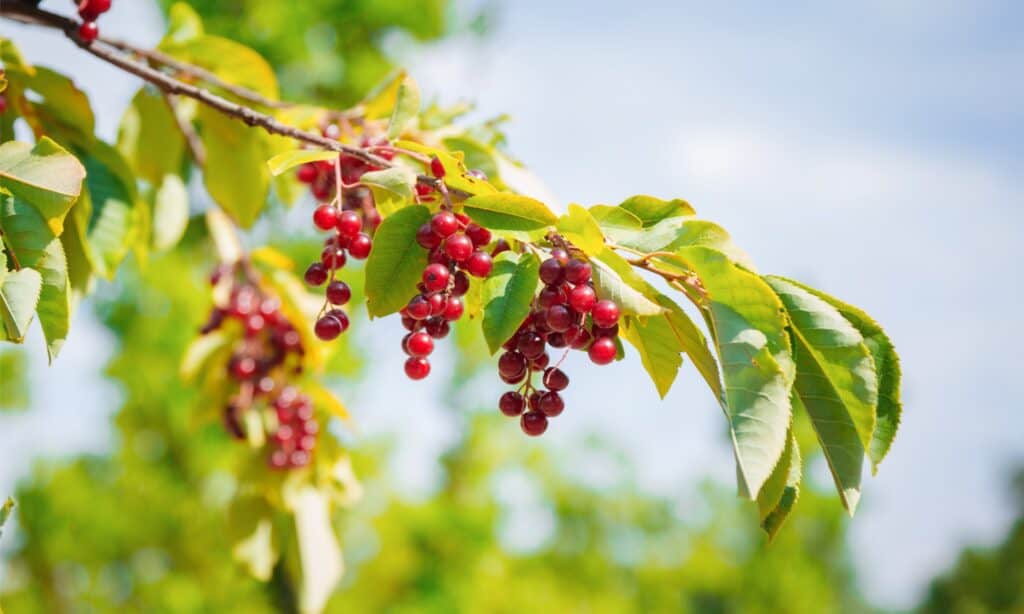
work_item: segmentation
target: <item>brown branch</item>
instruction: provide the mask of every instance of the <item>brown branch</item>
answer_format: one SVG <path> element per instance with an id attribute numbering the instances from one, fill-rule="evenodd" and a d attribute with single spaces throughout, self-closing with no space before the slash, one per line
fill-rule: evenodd
<path id="1" fill-rule="evenodd" d="M 11 244 L 6 237 L 4 231 L 0 228 L 0 247 L 6 247 L 16 271 L 20 271 L 22 267 Z"/>
<path id="2" fill-rule="evenodd" d="M 206 150 L 199 136 L 190 122 L 179 115 L 176 106 L 176 97 L 162 90 L 163 98 L 169 109 L 179 130 L 183 136 L 192 158 L 195 164 L 200 167 L 205 167 L 206 163 Z"/>

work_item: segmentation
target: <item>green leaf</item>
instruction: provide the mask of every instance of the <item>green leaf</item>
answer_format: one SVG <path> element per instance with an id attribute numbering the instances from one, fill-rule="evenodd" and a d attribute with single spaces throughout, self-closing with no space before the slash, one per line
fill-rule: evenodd
<path id="1" fill-rule="evenodd" d="M 0 288 L 0 320 L 2 320 L 6 339 L 18 343 L 23 341 L 28 329 L 40 295 L 42 280 L 39 272 L 28 268 L 24 268 L 19 271 L 11 271 L 6 275 Z"/>
<path id="2" fill-rule="evenodd" d="M 43 216 L 55 234 L 62 233 L 64 217 L 80 194 L 86 171 L 78 160 L 58 144 L 46 137 L 42 137 L 34 146 L 14 140 L 0 145 L 0 185 L 38 210 Z"/>
<path id="3" fill-rule="evenodd" d="M 393 144 L 398 148 L 438 158 L 445 170 L 444 182 L 450 189 L 460 191 L 470 195 L 482 195 L 497 194 L 498 190 L 489 182 L 468 174 L 468 170 L 461 159 L 444 150 L 424 145 L 415 141 L 399 140 Z"/>
<path id="4" fill-rule="evenodd" d="M 674 251 L 683 247 L 698 246 L 711 247 L 726 254 L 735 262 L 749 270 L 755 270 L 752 262 L 748 255 L 733 242 L 730 236 L 721 226 L 709 221 L 683 217 L 670 217 L 662 220 L 644 229 L 630 233 L 620 232 L 616 243 L 628 248 L 646 253 L 661 251 Z"/>
<path id="5" fill-rule="evenodd" d="M 267 163 L 271 173 L 276 177 L 297 166 L 312 162 L 333 160 L 338 157 L 338 153 L 333 151 L 307 150 L 292 150 L 273 156 Z"/>
<path id="6" fill-rule="evenodd" d="M 0 192 L 0 229 L 10 250 L 23 268 L 35 269 L 41 276 L 41 288 L 36 308 L 47 345 L 49 359 L 51 363 L 59 353 L 69 330 L 71 307 L 67 263 L 61 242 L 54 234 L 38 211 L 9 193 Z"/>
<path id="7" fill-rule="evenodd" d="M 159 189 L 156 193 L 153 212 L 153 245 L 156 250 L 166 250 L 176 246 L 184 234 L 189 220 L 189 201 L 187 189 L 179 176 L 170 174 L 164 177 Z"/>
<path id="8" fill-rule="evenodd" d="M 165 175 L 180 173 L 185 156 L 186 143 L 169 105 L 162 95 L 147 87 L 137 92 L 122 118 L 118 135 L 117 148 L 131 166 L 137 176 L 155 186 L 160 185 Z"/>
<path id="9" fill-rule="evenodd" d="M 694 210 L 685 200 L 675 199 L 666 201 L 655 197 L 644 195 L 636 195 L 622 202 L 619 206 L 641 220 L 643 227 L 648 228 L 668 218 L 691 216 L 696 214 Z"/>
<path id="10" fill-rule="evenodd" d="M 640 319 L 633 316 L 626 316 L 622 337 L 637 349 L 642 363 L 655 385 L 660 397 L 664 398 L 675 380 L 682 363 L 681 348 L 673 329 L 665 315 Z"/>
<path id="11" fill-rule="evenodd" d="M 79 301 L 92 291 L 95 279 L 93 274 L 94 268 L 85 244 L 86 238 L 85 227 L 88 222 L 90 203 L 88 197 L 84 197 L 79 200 L 66 217 L 65 232 L 60 236 L 68 266 L 68 273 L 69 281 L 72 292 L 72 312 Z"/>
<path id="12" fill-rule="evenodd" d="M 25 113 L 25 119 L 32 127 L 37 137 L 47 134 L 65 142 L 79 142 L 93 139 L 95 119 L 87 96 L 68 77 L 44 67 L 37 67 L 31 76 L 26 75 L 21 84 L 24 88 L 33 92 L 30 99 L 31 113 Z"/>
<path id="13" fill-rule="evenodd" d="M 558 218 L 541 202 L 525 196 L 504 192 L 474 196 L 463 203 L 465 213 L 480 225 L 495 231 L 533 231 L 554 225 Z"/>
<path id="14" fill-rule="evenodd" d="M 642 277 L 633 270 L 632 266 L 609 248 L 605 247 L 591 259 L 594 283 L 598 296 L 603 299 L 610 299 L 616 302 L 624 315 L 643 316 L 659 315 L 665 310 L 647 297 L 645 292 L 649 285 Z"/>
<path id="15" fill-rule="evenodd" d="M 368 311 L 371 317 L 380 317 L 399 311 L 416 292 L 416 286 L 427 263 L 427 252 L 416 242 L 416 231 L 430 219 L 430 210 L 421 206 L 411 206 L 399 210 L 385 219 L 377 229 L 372 250 L 366 264 L 366 290 Z"/>
<path id="16" fill-rule="evenodd" d="M 512 252 L 503 252 L 495 258 L 492 272 L 483 282 L 481 290 L 481 299 L 484 311 L 482 323 L 483 333 L 492 356 L 514 334 L 530 312 L 530 307 L 538 285 L 539 259 L 532 253 L 519 255 Z"/>
<path id="17" fill-rule="evenodd" d="M 793 326 L 792 331 L 810 352 L 801 354 L 805 359 L 815 361 L 820 372 L 827 378 L 827 383 L 855 426 L 866 451 L 870 445 L 875 423 L 875 406 L 877 402 L 877 380 L 873 359 L 859 331 L 846 321 L 836 309 L 818 297 L 780 278 L 765 276 L 765 280 L 775 291 L 785 305 Z M 797 370 L 802 368 L 798 361 Z"/>
<path id="18" fill-rule="evenodd" d="M 597 222 L 604 235 L 617 244 L 634 237 L 643 227 L 641 220 L 625 209 L 604 205 L 596 205 L 589 208 L 591 215 Z"/>
<path id="19" fill-rule="evenodd" d="M 562 235 L 589 256 L 594 256 L 602 252 L 605 248 L 604 237 L 600 227 L 587 209 L 572 203 L 568 208 L 568 212 L 557 220 L 557 229 Z"/>
<path id="20" fill-rule="evenodd" d="M 0 528 L 2 528 L 8 519 L 15 505 L 14 501 L 9 496 L 1 507 L 0 505 Z M 1 531 L 0 535 L 2 535 Z"/>
<path id="21" fill-rule="evenodd" d="M 680 264 L 699 278 L 705 293 L 699 297 L 703 313 L 714 340 L 723 374 L 726 406 L 739 471 L 741 495 L 751 498 L 756 496 L 784 451 L 791 416 L 790 391 L 793 380 L 793 363 L 782 304 L 771 288 L 757 276 L 738 267 L 724 253 L 705 247 L 681 248 L 674 256 L 657 260 Z"/>
<path id="22" fill-rule="evenodd" d="M 379 119 L 388 116 L 393 113 L 398 97 L 399 90 L 407 78 L 407 74 L 403 69 L 393 73 L 371 90 L 360 104 L 367 119 Z"/>
<path id="23" fill-rule="evenodd" d="M 205 106 L 200 106 L 198 114 L 202 137 L 207 155 L 207 163 L 203 173 L 205 186 L 213 199 L 243 228 L 250 228 L 264 208 L 269 191 L 270 175 L 266 164 L 265 145 L 261 134 L 242 123 L 227 117 Z"/>
<path id="24" fill-rule="evenodd" d="M 186 2 L 177 2 L 170 6 L 168 13 L 169 28 L 162 43 L 182 43 L 196 38 L 204 34 L 204 30 L 201 18 L 195 10 Z"/>
<path id="25" fill-rule="evenodd" d="M 504 189 L 504 185 L 501 181 L 499 164 L 494 147 L 477 140 L 466 133 L 455 136 L 446 136 L 443 140 L 445 147 L 454 152 L 461 152 L 464 157 L 464 163 L 468 168 L 482 170 L 488 177 L 488 181 L 500 188 Z"/>
<path id="26" fill-rule="evenodd" d="M 207 371 L 207 366 L 214 362 L 210 359 L 227 349 L 236 339 L 224 329 L 220 329 L 196 337 L 186 349 L 181 363 L 179 372 L 182 380 L 189 382 L 195 379 L 199 374 Z"/>
<path id="27" fill-rule="evenodd" d="M 389 123 L 387 135 L 389 139 L 396 139 L 408 124 L 419 114 L 421 102 L 421 96 L 419 88 L 413 79 L 407 76 L 401 82 L 398 89 L 395 105 Z"/>
<path id="28" fill-rule="evenodd" d="M 279 95 L 275 73 L 269 63 L 257 52 L 249 47 L 229 39 L 207 34 L 203 34 L 181 41 L 166 41 L 160 45 L 162 50 L 186 62 L 202 67 L 215 74 L 226 82 L 246 88 L 274 101 Z M 231 93 L 211 85 L 211 89 L 228 98 L 234 97 Z"/>
<path id="29" fill-rule="evenodd" d="M 666 296 L 655 292 L 652 298 L 665 310 L 664 317 L 676 338 L 682 351 L 689 356 L 691 361 L 709 386 L 717 402 L 725 409 L 727 408 L 719 373 L 718 364 L 710 350 L 704 335 L 692 320 L 676 303 Z"/>
<path id="30" fill-rule="evenodd" d="M 116 150 L 102 142 L 96 141 L 93 149 L 82 159 L 88 171 L 82 206 L 90 212 L 86 228 L 86 246 L 92 263 L 99 274 L 111 280 L 131 247 L 136 219 L 133 210 L 136 204 L 134 186 L 125 180 L 124 162 Z"/>
<path id="31" fill-rule="evenodd" d="M 779 278 L 810 293 L 827 302 L 839 311 L 845 319 L 859 331 L 873 357 L 878 378 L 878 397 L 875 427 L 868 453 L 873 465 L 873 472 L 877 472 L 878 465 L 886 455 L 895 437 L 900 421 L 902 408 L 900 398 L 900 386 L 901 374 L 899 358 L 891 341 L 883 330 L 870 316 L 860 309 L 815 289 L 792 280 Z"/>
<path id="32" fill-rule="evenodd" d="M 799 488 L 802 476 L 802 461 L 797 439 L 791 428 L 782 457 L 757 497 L 762 528 L 768 535 L 769 542 L 773 539 L 795 505 L 799 497 Z"/>
<path id="33" fill-rule="evenodd" d="M 370 188 L 374 195 L 376 206 L 383 219 L 413 201 L 413 192 L 417 179 L 416 173 L 407 167 L 401 166 L 396 166 L 378 171 L 371 171 L 363 174 L 359 182 Z"/>

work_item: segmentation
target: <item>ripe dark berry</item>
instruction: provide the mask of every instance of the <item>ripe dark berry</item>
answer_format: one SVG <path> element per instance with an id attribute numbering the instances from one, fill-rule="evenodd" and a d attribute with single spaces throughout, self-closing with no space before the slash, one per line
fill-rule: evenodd
<path id="1" fill-rule="evenodd" d="M 314 210 L 313 217 L 313 222 L 319 229 L 324 231 L 333 229 L 338 222 L 338 211 L 332 204 L 321 204 Z"/>
<path id="2" fill-rule="evenodd" d="M 312 263 L 307 269 L 304 275 L 304 278 L 307 283 L 313 286 L 318 286 L 323 284 L 328 278 L 328 272 L 322 263 Z"/>
<path id="3" fill-rule="evenodd" d="M 427 321 L 425 329 L 430 336 L 435 339 L 441 339 L 447 336 L 450 331 L 450 325 L 448 321 L 443 318 L 432 318 Z"/>
<path id="4" fill-rule="evenodd" d="M 314 182 L 317 177 L 318 173 L 315 165 L 306 163 L 300 166 L 296 173 L 296 179 L 302 183 L 310 184 Z"/>
<path id="5" fill-rule="evenodd" d="M 424 297 L 420 295 L 413 298 L 408 305 L 406 309 L 409 316 L 410 317 L 416 320 L 423 320 L 430 316 L 431 312 L 431 303 Z"/>
<path id="6" fill-rule="evenodd" d="M 457 271 L 454 276 L 453 286 L 451 292 L 453 296 L 459 297 L 463 296 L 468 292 L 469 286 L 469 278 L 464 271 Z"/>
<path id="7" fill-rule="evenodd" d="M 85 21 L 78 29 L 78 35 L 81 40 L 87 43 L 91 43 L 97 39 L 99 35 L 99 29 L 95 21 Z"/>
<path id="8" fill-rule="evenodd" d="M 417 243 L 422 247 L 429 250 L 433 249 L 439 246 L 442 240 L 442 238 L 435 233 L 429 223 L 421 225 L 418 230 L 416 236 Z"/>
<path id="9" fill-rule="evenodd" d="M 79 3 L 78 11 L 80 16 L 87 21 L 95 21 L 101 15 L 109 10 L 111 6 L 111 0 L 84 0 Z"/>
<path id="10" fill-rule="evenodd" d="M 465 232 L 470 238 L 475 247 L 479 248 L 485 246 L 490 243 L 492 236 L 491 232 L 485 228 L 475 223 L 471 223 L 466 226 Z"/>
<path id="11" fill-rule="evenodd" d="M 537 305 L 545 309 L 549 308 L 555 305 L 564 304 L 567 300 L 561 286 L 545 286 L 538 295 L 537 300 Z"/>
<path id="12" fill-rule="evenodd" d="M 347 261 L 346 253 L 344 249 L 333 247 L 326 247 L 321 254 L 321 262 L 327 270 L 343 268 Z"/>
<path id="13" fill-rule="evenodd" d="M 442 315 L 445 320 L 450 321 L 458 320 L 463 315 L 464 309 L 464 305 L 461 299 L 457 297 L 448 297 L 446 304 L 445 309 Z"/>
<path id="14" fill-rule="evenodd" d="M 549 355 L 545 352 L 535 358 L 531 359 L 529 364 L 532 371 L 542 371 L 548 367 L 549 361 Z"/>
<path id="15" fill-rule="evenodd" d="M 612 338 L 606 337 L 602 337 L 594 340 L 588 351 L 588 355 L 591 361 L 599 365 L 605 365 L 611 363 L 615 358 L 617 351 L 616 345 Z"/>
<path id="16" fill-rule="evenodd" d="M 524 433 L 530 436 L 538 436 L 542 434 L 546 431 L 548 425 L 548 421 L 546 416 L 538 411 L 530 411 L 522 415 L 520 424 Z"/>
<path id="17" fill-rule="evenodd" d="M 568 252 L 564 249 L 560 248 L 556 248 L 551 251 L 551 257 L 557 261 L 564 266 L 568 263 L 570 258 Z"/>
<path id="18" fill-rule="evenodd" d="M 558 285 L 564 280 L 564 268 L 562 264 L 554 258 L 549 258 L 541 263 L 539 271 L 539 277 L 546 285 Z"/>
<path id="19" fill-rule="evenodd" d="M 500 379 L 507 384 L 511 385 L 515 385 L 519 384 L 524 381 L 528 373 L 528 370 L 524 368 L 521 372 L 516 374 L 512 376 L 507 376 L 499 374 Z"/>
<path id="20" fill-rule="evenodd" d="M 372 247 L 372 240 L 370 236 L 364 233 L 358 233 L 351 241 L 348 248 L 350 255 L 354 258 L 361 260 L 367 258 L 371 251 Z"/>
<path id="21" fill-rule="evenodd" d="M 541 336 L 533 332 L 529 332 L 520 336 L 517 344 L 517 348 L 526 358 L 531 359 L 539 357 L 544 351 L 545 340 Z"/>
<path id="22" fill-rule="evenodd" d="M 459 233 L 448 236 L 444 241 L 443 247 L 447 256 L 460 263 L 468 259 L 473 252 L 473 245 L 469 237 L 464 234 Z"/>
<path id="23" fill-rule="evenodd" d="M 526 361 L 523 355 L 515 351 L 502 354 L 499 359 L 498 368 L 500 374 L 510 377 L 514 376 L 524 371 L 526 367 Z"/>
<path id="24" fill-rule="evenodd" d="M 427 300 L 431 308 L 430 316 L 440 316 L 445 312 L 447 305 L 447 299 L 443 294 L 437 293 L 429 296 Z"/>
<path id="25" fill-rule="evenodd" d="M 448 268 L 442 264 L 433 263 L 427 266 L 424 270 L 422 276 L 422 281 L 426 290 L 432 292 L 438 292 L 446 289 L 450 278 L 450 273 Z"/>
<path id="26" fill-rule="evenodd" d="M 332 315 L 325 315 L 316 321 L 314 327 L 314 331 L 317 337 L 324 341 L 329 341 L 338 337 L 342 332 L 343 327 L 341 321 Z"/>
<path id="27" fill-rule="evenodd" d="M 238 379 L 247 379 L 251 377 L 255 374 L 257 367 L 256 361 L 250 357 L 243 357 L 233 362 L 232 367 L 232 374 Z"/>
<path id="28" fill-rule="evenodd" d="M 334 305 L 346 305 L 351 298 L 351 288 L 344 282 L 339 280 L 335 280 L 328 285 L 326 291 L 327 300 Z"/>
<path id="29" fill-rule="evenodd" d="M 564 409 L 564 402 L 558 392 L 554 391 L 549 391 L 541 394 L 538 404 L 539 409 L 546 417 L 554 417 L 560 415 Z"/>
<path id="30" fill-rule="evenodd" d="M 556 332 L 548 335 L 547 342 L 550 347 L 558 349 L 568 347 L 568 341 L 567 341 L 564 333 Z"/>
<path id="31" fill-rule="evenodd" d="M 618 307 L 612 300 L 604 299 L 597 302 L 592 309 L 591 315 L 595 324 L 600 327 L 605 328 L 611 327 L 617 323 L 620 316 L 620 312 Z"/>
<path id="32" fill-rule="evenodd" d="M 569 378 L 565 373 L 556 367 L 553 367 L 546 369 L 543 379 L 543 385 L 550 390 L 555 391 L 561 391 L 568 387 L 569 383 Z"/>
<path id="33" fill-rule="evenodd" d="M 439 179 L 443 178 L 445 175 L 445 169 L 442 163 L 437 157 L 433 157 L 430 162 L 430 168 L 431 174 L 435 177 Z"/>
<path id="34" fill-rule="evenodd" d="M 554 305 L 547 310 L 546 315 L 546 322 L 552 331 L 563 332 L 569 329 L 573 324 L 576 316 L 566 307 L 562 305 Z"/>
<path id="35" fill-rule="evenodd" d="M 409 335 L 406 342 L 406 349 L 409 354 L 414 357 L 425 357 L 432 353 L 434 347 L 433 340 L 429 334 L 425 332 L 416 332 Z"/>
<path id="36" fill-rule="evenodd" d="M 617 337 L 619 332 L 619 328 L 617 324 L 611 327 L 607 328 L 598 327 L 594 327 L 592 333 L 595 338 L 606 337 L 612 338 Z"/>
<path id="37" fill-rule="evenodd" d="M 467 271 L 473 276 L 481 278 L 487 277 L 493 269 L 493 261 L 490 255 L 482 251 L 474 251 L 464 263 Z"/>
<path id="38" fill-rule="evenodd" d="M 404 368 L 406 375 L 413 380 L 421 380 L 428 376 L 431 368 L 429 361 L 425 358 L 409 357 L 405 363 Z"/>
<path id="39" fill-rule="evenodd" d="M 569 261 L 565 269 L 565 277 L 568 282 L 575 284 L 583 284 L 590 280 L 592 272 L 591 266 L 588 262 L 574 258 Z"/>
<path id="40" fill-rule="evenodd" d="M 336 217 L 334 226 L 337 228 L 339 235 L 351 239 L 355 238 L 362 228 L 362 220 L 358 214 L 353 211 L 343 211 Z"/>
<path id="41" fill-rule="evenodd" d="M 520 393 L 513 391 L 507 391 L 499 398 L 499 409 L 505 416 L 514 417 L 520 415 L 525 408 L 526 403 L 524 398 Z"/>
<path id="42" fill-rule="evenodd" d="M 456 232 L 459 228 L 459 224 L 458 220 L 454 214 L 448 211 L 442 211 L 435 214 L 431 219 L 430 223 L 432 231 L 439 237 L 444 238 L 449 236 Z"/>
<path id="43" fill-rule="evenodd" d="M 569 292 L 568 299 L 569 305 L 578 312 L 583 313 L 589 313 L 597 302 L 596 293 L 592 287 L 584 284 L 576 286 Z"/>
<path id="44" fill-rule="evenodd" d="M 425 197 L 429 196 L 433 193 L 434 189 L 432 186 L 421 183 L 417 183 L 415 187 L 416 194 L 421 197 Z"/>

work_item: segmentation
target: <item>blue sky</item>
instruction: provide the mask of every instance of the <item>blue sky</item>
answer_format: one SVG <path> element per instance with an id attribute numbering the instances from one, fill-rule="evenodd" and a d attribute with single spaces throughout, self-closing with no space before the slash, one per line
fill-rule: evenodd
<path id="1" fill-rule="evenodd" d="M 686 198 L 706 217 L 721 222 L 764 270 L 805 280 L 867 309 L 889 330 L 904 360 L 905 414 L 902 432 L 878 477 L 866 480 L 862 508 L 851 523 L 857 564 L 867 596 L 896 607 L 912 603 L 928 577 L 948 565 L 963 542 L 992 540 L 1003 533 L 1011 511 L 1003 494 L 1009 464 L 1024 461 L 1024 411 L 1015 384 L 1024 365 L 1015 349 L 1024 340 L 1018 314 L 1024 298 L 1016 245 L 1024 236 L 1024 79 L 1024 9 L 1012 2 L 872 1 L 857 3 L 787 3 L 595 2 L 499 2 L 499 26 L 488 40 L 462 37 L 425 50 L 393 40 L 424 89 L 445 101 L 474 100 L 483 116 L 510 112 L 509 143 L 559 202 L 614 203 L 635 192 Z M 643 487 L 671 495 L 709 475 L 730 485 L 732 472 L 720 414 L 688 365 L 667 400 L 660 402 L 638 364 L 620 364 L 570 391 L 568 408 L 545 444 L 567 448 L 589 431 L 609 435 L 640 464 Z M 116 402 L 116 391 L 93 381 L 83 369 L 108 343 L 101 328 L 79 325 L 55 370 L 74 378 L 66 390 L 37 388 L 36 411 L 20 417 L 0 417 L 0 449 L 39 454 L 108 445 L 109 431 L 94 425 Z M 434 457 L 456 428 L 441 405 L 420 408 L 425 420 L 410 428 L 407 402 L 413 383 L 362 392 L 352 402 L 369 434 L 397 430 L 408 444 L 395 468 L 411 486 L 429 485 L 437 470 Z M 52 64 L 72 60 L 95 104 L 110 110 L 98 120 L 109 136 L 136 84 L 42 34 L 11 28 L 30 60 Z M 155 40 L 161 27 L 149 3 L 120 2 L 103 25 L 106 31 L 146 43 Z M 0 467 L 0 486 L 7 486 L 28 465 L 23 461 Z M 398 355 L 374 366 L 378 381 L 400 370 Z M 25 434 L 56 422 L 63 427 L 25 444 Z M 34 353 L 34 377 L 43 382 L 43 358 Z M 396 338 L 397 331 L 377 331 L 374 338 Z M 631 416 L 630 429 L 620 429 L 623 414 Z"/>

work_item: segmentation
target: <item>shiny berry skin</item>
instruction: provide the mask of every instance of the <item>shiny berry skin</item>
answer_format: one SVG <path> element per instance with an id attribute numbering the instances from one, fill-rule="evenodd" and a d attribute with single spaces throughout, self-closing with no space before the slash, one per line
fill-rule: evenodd
<path id="1" fill-rule="evenodd" d="M 548 391 L 541 395 L 538 402 L 538 408 L 546 417 L 554 417 L 560 415 L 564 409 L 564 402 L 558 392 L 554 391 Z"/>
<path id="2" fill-rule="evenodd" d="M 447 307 L 447 299 L 444 295 L 437 293 L 429 296 L 427 299 L 431 307 L 431 316 L 439 316 L 443 314 Z"/>
<path id="3" fill-rule="evenodd" d="M 591 279 L 592 271 L 592 267 L 588 262 L 574 258 L 569 261 L 565 268 L 565 279 L 571 283 L 576 284 L 584 284 Z"/>
<path id="4" fill-rule="evenodd" d="M 439 237 L 444 238 L 454 234 L 459 228 L 459 224 L 458 220 L 454 214 L 448 211 L 441 211 L 432 216 L 430 223 L 432 231 Z"/>
<path id="5" fill-rule="evenodd" d="M 416 236 L 417 243 L 422 247 L 429 250 L 436 248 L 441 244 L 442 238 L 435 233 L 429 223 L 421 225 L 418 230 Z"/>
<path id="6" fill-rule="evenodd" d="M 84 0 L 79 3 L 78 12 L 81 18 L 86 21 L 95 21 L 101 15 L 109 10 L 111 6 L 111 0 Z"/>
<path id="7" fill-rule="evenodd" d="M 568 387 L 569 383 L 569 378 L 565 373 L 556 367 L 553 367 L 546 369 L 543 378 L 543 385 L 550 390 L 555 391 L 561 391 Z"/>
<path id="8" fill-rule="evenodd" d="M 445 254 L 457 262 L 462 262 L 467 260 L 473 252 L 473 245 L 469 237 L 464 234 L 459 233 L 448 236 L 444 241 L 443 245 Z"/>
<path id="9" fill-rule="evenodd" d="M 551 258 L 554 259 L 564 266 L 569 262 L 570 257 L 567 251 L 561 248 L 556 248 L 551 251 Z"/>
<path id="10" fill-rule="evenodd" d="M 309 184 L 313 183 L 317 177 L 318 173 L 316 167 L 312 164 L 304 164 L 296 171 L 296 177 L 299 182 Z"/>
<path id="11" fill-rule="evenodd" d="M 593 307 L 591 313 L 594 323 L 598 326 L 604 328 L 608 328 L 618 323 L 620 312 L 618 307 L 612 300 L 604 299 L 597 302 Z"/>
<path id="12" fill-rule="evenodd" d="M 334 305 L 345 305 L 351 298 L 351 288 L 344 282 L 339 280 L 335 280 L 328 285 L 326 291 L 327 300 Z"/>
<path id="13" fill-rule="evenodd" d="M 584 284 L 574 287 L 569 293 L 568 298 L 568 302 L 571 307 L 578 312 L 583 313 L 589 313 L 597 303 L 596 293 L 592 287 Z"/>
<path id="14" fill-rule="evenodd" d="M 425 329 L 430 336 L 435 339 L 441 339 L 447 336 L 450 331 L 450 325 L 448 321 L 443 318 L 432 318 L 427 320 Z"/>
<path id="15" fill-rule="evenodd" d="M 431 313 L 431 304 L 424 296 L 415 296 L 410 302 L 406 308 L 408 315 L 415 320 L 423 320 L 429 317 Z"/>
<path id="16" fill-rule="evenodd" d="M 566 300 L 566 296 L 561 286 L 545 286 L 538 295 L 537 300 L 537 305 L 542 308 L 547 309 L 555 305 L 565 304 Z"/>
<path id="17" fill-rule="evenodd" d="M 531 370 L 536 371 L 542 371 L 546 369 L 549 363 L 550 358 L 548 354 L 545 352 L 532 359 L 529 364 Z"/>
<path id="18" fill-rule="evenodd" d="M 530 436 L 538 436 L 542 434 L 546 431 L 548 425 L 548 421 L 546 416 L 538 411 L 530 411 L 522 415 L 520 424 L 524 433 Z"/>
<path id="19" fill-rule="evenodd" d="M 348 248 L 349 254 L 354 258 L 360 260 L 367 258 L 371 251 L 372 247 L 372 240 L 370 236 L 364 233 L 358 233 L 351 241 Z"/>
<path id="20" fill-rule="evenodd" d="M 99 28 L 95 21 L 84 21 L 78 29 L 78 35 L 81 40 L 87 43 L 91 43 L 97 39 L 99 35 Z"/>
<path id="21" fill-rule="evenodd" d="M 546 311 L 546 323 L 551 330 L 557 332 L 563 332 L 569 329 L 573 324 L 576 316 L 566 307 L 562 305 L 554 305 Z"/>
<path id="22" fill-rule="evenodd" d="M 362 228 L 362 220 L 358 214 L 353 211 L 342 211 L 336 218 L 334 226 L 337 228 L 339 235 L 351 239 L 355 238 Z"/>
<path id="23" fill-rule="evenodd" d="M 324 341 L 329 341 L 337 338 L 343 332 L 343 326 L 340 320 L 332 315 L 325 315 L 316 321 L 314 327 L 314 331 L 317 337 Z"/>
<path id="24" fill-rule="evenodd" d="M 541 336 L 535 333 L 526 333 L 519 337 L 517 348 L 526 358 L 531 359 L 538 357 L 544 352 L 545 341 Z"/>
<path id="25" fill-rule="evenodd" d="M 594 340 L 588 351 L 588 356 L 593 363 L 600 365 L 605 365 L 611 363 L 615 358 L 617 351 L 616 345 L 612 338 L 608 337 L 602 337 Z"/>
<path id="26" fill-rule="evenodd" d="M 519 384 L 524 381 L 528 373 L 528 370 L 524 368 L 520 373 L 515 374 L 512 376 L 507 376 L 499 374 L 500 379 L 505 383 L 511 385 L 515 385 Z"/>
<path id="27" fill-rule="evenodd" d="M 316 286 L 322 285 L 327 279 L 329 274 L 327 270 L 322 263 L 312 263 L 307 269 L 304 275 L 304 279 L 309 285 Z"/>
<path id="28" fill-rule="evenodd" d="M 558 349 L 568 347 L 568 341 L 567 341 L 564 333 L 555 332 L 548 335 L 547 343 L 550 347 Z"/>
<path id="29" fill-rule="evenodd" d="M 487 277 L 493 269 L 493 261 L 490 255 L 482 251 L 475 251 L 467 258 L 464 264 L 467 271 L 472 275 L 479 278 Z"/>
<path id="30" fill-rule="evenodd" d="M 592 338 L 590 332 L 583 328 L 574 327 L 565 333 L 568 342 L 573 349 L 583 349 L 588 346 Z"/>
<path id="31" fill-rule="evenodd" d="M 455 321 L 461 318 L 464 312 L 464 304 L 460 298 L 456 297 L 449 297 L 446 302 L 445 310 L 441 315 L 446 321 Z"/>
<path id="32" fill-rule="evenodd" d="M 499 398 L 499 410 L 505 415 L 511 417 L 519 416 L 525 410 L 526 401 L 520 393 L 513 391 L 507 391 Z"/>
<path id="33" fill-rule="evenodd" d="M 435 177 L 439 179 L 443 178 L 445 175 L 445 169 L 442 163 L 437 157 L 433 157 L 430 162 L 430 168 L 431 174 Z"/>
<path id="34" fill-rule="evenodd" d="M 425 378 L 429 375 L 431 368 L 429 361 L 425 358 L 419 357 L 409 357 L 404 365 L 404 370 L 407 376 L 413 380 L 421 380 Z"/>
<path id="35" fill-rule="evenodd" d="M 432 353 L 434 347 L 433 340 L 429 334 L 425 332 L 416 332 L 409 335 L 405 344 L 406 351 L 413 357 L 425 357 Z"/>
<path id="36" fill-rule="evenodd" d="M 452 295 L 458 297 L 464 296 L 468 292 L 469 286 L 469 278 L 466 273 L 462 271 L 459 271 L 455 273 L 453 285 L 451 292 Z"/>
<path id="37" fill-rule="evenodd" d="M 491 242 L 492 236 L 491 232 L 485 228 L 475 223 L 469 223 L 464 232 L 469 236 L 475 247 L 479 248 L 485 246 Z"/>
<path id="38" fill-rule="evenodd" d="M 441 247 L 438 247 L 430 252 L 428 258 L 428 262 L 442 264 L 446 266 L 451 265 L 451 260 Z"/>
<path id="39" fill-rule="evenodd" d="M 450 278 L 450 272 L 448 268 L 442 264 L 433 263 L 426 266 L 422 274 L 422 282 L 426 290 L 432 292 L 438 292 L 446 289 Z"/>
<path id="40" fill-rule="evenodd" d="M 324 231 L 333 229 L 339 221 L 338 211 L 333 205 L 327 204 L 321 204 L 314 210 L 313 217 L 313 221 L 317 228 Z"/>
<path id="41" fill-rule="evenodd" d="M 564 280 L 564 268 L 562 264 L 554 258 L 549 258 L 541 263 L 539 271 L 539 277 L 546 285 L 558 285 Z"/>
<path id="42" fill-rule="evenodd" d="M 618 336 L 619 328 L 617 324 L 609 328 L 595 327 L 593 328 L 592 333 L 595 338 L 606 337 L 614 338 L 614 337 Z"/>
<path id="43" fill-rule="evenodd" d="M 326 247 L 321 254 L 321 263 L 328 269 L 338 269 L 344 267 L 347 261 L 347 256 L 344 249 L 333 247 Z"/>
<path id="44" fill-rule="evenodd" d="M 517 375 L 526 369 L 526 361 L 523 355 L 517 352 L 505 352 L 499 359 L 498 366 L 499 374 L 509 377 Z"/>

